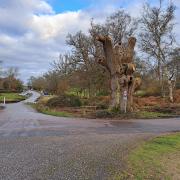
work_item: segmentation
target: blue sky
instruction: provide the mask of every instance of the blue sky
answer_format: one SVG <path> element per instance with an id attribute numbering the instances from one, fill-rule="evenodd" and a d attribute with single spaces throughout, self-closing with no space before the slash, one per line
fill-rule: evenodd
<path id="1" fill-rule="evenodd" d="M 98 4 L 97 1 L 91 0 L 70 0 L 72 1 L 64 0 L 50 0 L 48 1 L 53 7 L 53 9 L 57 12 L 55 13 L 60 13 L 66 11 L 75 11 L 83 9 L 86 9 L 92 6 L 97 6 L 97 5 L 102 3 L 102 0 L 99 0 Z M 108 0 L 103 0 L 106 1 L 105 3 L 107 3 L 107 1 Z"/>
<path id="2" fill-rule="evenodd" d="M 91 5 L 91 2 L 87 0 L 70 0 L 72 1 L 64 0 L 49 0 L 49 2 L 53 7 L 53 9 L 57 12 L 55 13 L 60 13 L 66 11 L 75 11 L 86 8 Z"/>
<path id="3" fill-rule="evenodd" d="M 131 0 L 69 0 L 71 1 L 65 0 L 48 0 L 49 4 L 51 4 L 56 13 L 59 13 L 67 11 L 75 11 L 83 9 L 87 9 L 93 7 L 103 7 L 103 5 L 107 5 L 107 4 L 111 5 L 116 6 L 116 8 L 120 7 L 125 8 L 139 1 Z M 157 2 L 157 0 L 146 0 L 152 4 L 156 4 Z M 140 0 L 139 0 L 140 2 L 142 1 Z"/>
<path id="4" fill-rule="evenodd" d="M 36 76 L 41 75 L 50 68 L 50 64 L 53 60 L 57 60 L 60 53 L 62 54 L 68 52 L 70 48 L 66 45 L 65 40 L 68 33 L 73 34 L 80 30 L 87 33 L 92 17 L 96 22 L 103 23 L 107 16 L 108 16 L 117 10 L 122 8 L 128 12 L 134 17 L 139 17 L 143 2 L 147 0 L 0 0 L 0 58 L 3 62 L 3 68 L 14 67 L 18 67 L 20 72 L 20 77 L 24 82 L 31 76 Z M 179 23 L 180 13 L 180 0 L 172 0 L 177 7 L 176 17 L 179 17 L 175 21 Z M 177 40 L 180 40 L 180 25 L 178 24 L 175 30 Z M 157 4 L 157 0 L 150 0 L 151 4 L 153 5 Z"/>

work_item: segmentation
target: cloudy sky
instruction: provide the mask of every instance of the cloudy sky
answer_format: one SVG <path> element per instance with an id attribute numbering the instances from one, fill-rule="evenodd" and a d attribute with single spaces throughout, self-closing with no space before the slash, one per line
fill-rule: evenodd
<path id="1" fill-rule="evenodd" d="M 103 22 L 106 17 L 119 8 L 124 8 L 133 16 L 139 16 L 142 4 L 146 0 L 70 0 L 72 1 L 64 0 L 0 0 L 0 61 L 3 61 L 3 68 L 14 67 L 18 67 L 20 72 L 20 78 L 25 82 L 31 75 L 35 76 L 40 75 L 47 71 L 50 67 L 49 63 L 58 58 L 59 53 L 67 52 L 69 48 L 65 45 L 65 40 L 67 33 L 74 33 L 80 30 L 87 32 L 91 18 L 93 18 L 98 22 Z M 178 23 L 180 16 L 180 0 L 172 0 L 177 7 L 176 14 L 176 22 Z M 178 40 L 180 38 L 180 25 L 177 25 L 175 31 Z M 156 4 L 158 0 L 149 0 L 152 4 Z"/>

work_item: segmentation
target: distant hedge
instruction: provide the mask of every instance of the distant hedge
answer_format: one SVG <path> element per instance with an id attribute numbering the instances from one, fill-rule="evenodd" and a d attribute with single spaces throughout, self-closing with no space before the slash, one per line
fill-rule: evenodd
<path id="1" fill-rule="evenodd" d="M 80 98 L 77 96 L 71 95 L 67 95 L 63 94 L 65 95 L 60 95 L 60 96 L 49 99 L 46 105 L 49 107 L 77 107 L 81 106 L 82 103 L 81 102 Z"/>
<path id="2" fill-rule="evenodd" d="M 21 93 L 23 91 L 13 90 L 8 90 L 0 89 L 0 93 Z"/>

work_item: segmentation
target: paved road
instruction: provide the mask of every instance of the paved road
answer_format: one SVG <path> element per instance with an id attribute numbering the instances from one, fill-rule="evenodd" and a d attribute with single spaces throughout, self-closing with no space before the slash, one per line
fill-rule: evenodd
<path id="1" fill-rule="evenodd" d="M 128 151 L 136 145 L 140 141 L 162 133 L 174 131 L 180 131 L 180 118 L 157 120 L 129 120 L 121 121 L 95 120 L 64 118 L 54 117 L 38 113 L 23 102 L 7 105 L 6 109 L 0 111 L 0 180 L 18 180 L 61 179 L 76 180 L 93 179 L 112 179 L 112 175 L 116 172 L 121 171 L 124 167 L 124 158 Z M 33 93 L 33 97 L 30 98 L 30 102 L 37 97 L 37 93 Z"/>
<path id="2" fill-rule="evenodd" d="M 41 96 L 41 94 L 35 91 L 30 90 L 28 91 L 27 91 L 23 93 L 22 94 L 22 95 L 31 94 L 31 97 L 30 97 L 23 102 L 26 103 L 35 103 L 37 99 Z"/>

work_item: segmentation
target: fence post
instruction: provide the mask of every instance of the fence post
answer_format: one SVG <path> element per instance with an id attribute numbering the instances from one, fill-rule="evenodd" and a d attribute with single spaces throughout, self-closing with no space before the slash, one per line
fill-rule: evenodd
<path id="1" fill-rule="evenodd" d="M 127 97 L 128 99 L 127 95 L 127 91 L 126 89 L 123 93 L 123 97 L 124 105 L 124 112 L 127 113 Z"/>
<path id="2" fill-rule="evenodd" d="M 6 98 L 4 96 L 4 107 L 6 104 Z"/>

